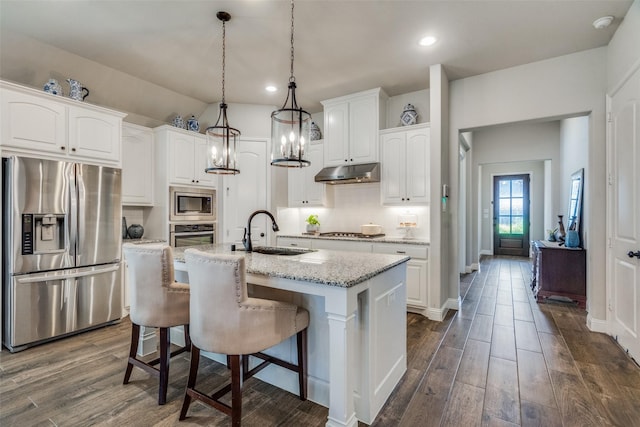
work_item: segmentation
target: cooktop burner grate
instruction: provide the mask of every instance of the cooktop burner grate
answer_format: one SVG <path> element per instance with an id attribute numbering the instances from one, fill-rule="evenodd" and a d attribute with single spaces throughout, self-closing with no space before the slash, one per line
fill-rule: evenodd
<path id="1" fill-rule="evenodd" d="M 382 237 L 386 234 L 366 234 L 354 232 L 325 232 L 320 234 L 320 236 L 329 237 L 341 237 L 362 238 L 373 238 Z"/>

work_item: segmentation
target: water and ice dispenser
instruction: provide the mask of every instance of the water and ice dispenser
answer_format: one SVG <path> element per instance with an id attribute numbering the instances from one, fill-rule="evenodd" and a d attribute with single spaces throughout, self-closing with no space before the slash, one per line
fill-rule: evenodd
<path id="1" fill-rule="evenodd" d="M 22 214 L 22 255 L 28 255 L 42 253 L 47 253 L 58 252 L 66 250 L 65 239 L 65 228 L 66 214 Z"/>

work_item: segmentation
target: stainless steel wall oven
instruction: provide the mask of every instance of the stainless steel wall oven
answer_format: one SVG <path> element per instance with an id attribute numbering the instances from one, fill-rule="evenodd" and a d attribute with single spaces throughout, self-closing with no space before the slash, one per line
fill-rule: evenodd
<path id="1" fill-rule="evenodd" d="M 170 225 L 170 245 L 173 247 L 182 247 L 200 245 L 212 244 L 216 243 L 215 230 L 215 223 L 174 223 Z"/>

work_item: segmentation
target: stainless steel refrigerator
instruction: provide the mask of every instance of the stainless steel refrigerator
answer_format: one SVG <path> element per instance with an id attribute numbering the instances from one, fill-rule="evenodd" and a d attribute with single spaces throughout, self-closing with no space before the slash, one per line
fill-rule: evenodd
<path id="1" fill-rule="evenodd" d="M 3 238 L 2 249 L 3 343 L 12 353 L 39 343 L 119 320 L 122 315 L 122 298 L 120 264 L 121 252 L 121 170 L 114 168 L 13 156 L 3 159 L 3 210 L 2 214 Z"/>

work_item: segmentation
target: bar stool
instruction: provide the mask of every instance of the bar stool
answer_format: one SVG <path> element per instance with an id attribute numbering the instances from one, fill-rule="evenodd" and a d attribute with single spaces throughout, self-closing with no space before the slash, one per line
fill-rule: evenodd
<path id="1" fill-rule="evenodd" d="M 184 421 L 192 399 L 199 400 L 230 416 L 232 426 L 241 426 L 242 383 L 270 364 L 273 363 L 298 373 L 300 400 L 307 400 L 307 329 L 309 322 L 309 311 L 289 303 L 248 297 L 244 255 L 209 254 L 195 249 L 187 249 L 185 254 L 191 290 L 190 321 L 192 346 L 190 372 L 184 400 L 179 419 Z M 195 389 L 200 350 L 226 355 L 231 372 L 231 382 L 211 395 Z M 267 355 L 261 352 L 293 336 L 297 335 L 297 365 Z M 249 370 L 249 355 L 262 359 L 261 363 Z M 231 390 L 231 406 L 219 399 Z"/>
<path id="2" fill-rule="evenodd" d="M 190 349 L 189 326 L 189 285 L 175 282 L 174 277 L 173 257 L 171 247 L 165 244 L 128 244 L 123 245 L 124 256 L 128 266 L 128 281 L 130 296 L 130 317 L 132 325 L 131 343 L 127 366 L 123 384 L 128 384 L 134 365 L 152 375 L 159 378 L 158 405 L 166 404 L 170 358 Z M 137 357 L 140 326 L 159 328 L 160 342 L 159 358 L 146 362 Z M 170 327 L 184 325 L 185 345 L 171 352 Z"/>

